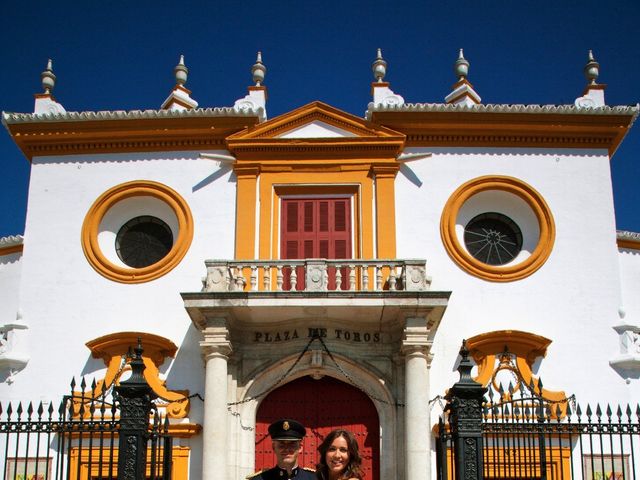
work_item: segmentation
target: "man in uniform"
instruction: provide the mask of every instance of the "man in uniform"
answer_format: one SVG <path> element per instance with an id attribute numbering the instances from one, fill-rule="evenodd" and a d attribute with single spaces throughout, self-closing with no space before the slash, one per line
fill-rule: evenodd
<path id="1" fill-rule="evenodd" d="M 315 480 L 316 476 L 314 470 L 307 468 L 301 468 L 298 464 L 298 457 L 302 450 L 302 440 L 306 433 L 305 427 L 297 421 L 290 419 L 280 419 L 270 425 L 268 430 L 272 440 L 272 447 L 277 459 L 277 465 L 270 469 L 261 471 L 247 477 L 253 480 Z"/>

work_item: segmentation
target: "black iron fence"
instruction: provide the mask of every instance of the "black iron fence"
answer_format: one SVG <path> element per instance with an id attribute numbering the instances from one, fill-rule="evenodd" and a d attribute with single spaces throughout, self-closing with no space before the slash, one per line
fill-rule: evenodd
<path id="1" fill-rule="evenodd" d="M 168 421 L 162 419 L 153 401 L 154 395 L 143 377 L 142 347 L 139 343 L 127 360 L 132 376 L 111 389 L 96 388 L 95 382 L 88 388 L 84 380 L 78 385 L 71 381 L 71 394 L 65 396 L 58 407 L 40 402 L 35 408 L 31 402 L 25 406 L 21 403 L 0 405 L 0 464 L 4 480 L 78 480 L 101 479 L 138 480 L 146 479 L 171 480 L 172 439 L 168 434 Z"/>
<path id="2" fill-rule="evenodd" d="M 460 379 L 449 391 L 444 416 L 440 419 L 436 443 L 438 480 L 522 479 L 561 480 L 640 480 L 640 406 L 579 405 L 573 397 L 557 400 L 545 399 L 541 381 L 525 383 L 516 370 L 512 372 L 516 381 L 504 387 L 493 383 L 486 389 L 471 378 L 472 363 L 468 357 L 469 353 L 463 342 L 459 369 Z"/>

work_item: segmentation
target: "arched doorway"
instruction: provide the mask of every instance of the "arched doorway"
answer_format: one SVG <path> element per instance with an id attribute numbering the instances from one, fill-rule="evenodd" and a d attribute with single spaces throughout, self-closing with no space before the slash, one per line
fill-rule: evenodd
<path id="1" fill-rule="evenodd" d="M 260 405 L 256 417 L 256 450 L 255 455 L 256 469 L 270 468 L 276 464 L 267 429 L 270 423 L 282 417 L 294 418 L 306 426 L 307 434 L 303 443 L 303 452 L 299 461 L 301 467 L 315 467 L 318 460 L 317 448 L 327 433 L 336 428 L 344 428 L 353 432 L 357 438 L 363 460 L 363 467 L 367 480 L 379 480 L 380 443 L 378 414 L 372 401 L 359 389 L 330 377 L 324 377 L 318 381 L 306 376 L 293 381 L 271 392 Z"/>

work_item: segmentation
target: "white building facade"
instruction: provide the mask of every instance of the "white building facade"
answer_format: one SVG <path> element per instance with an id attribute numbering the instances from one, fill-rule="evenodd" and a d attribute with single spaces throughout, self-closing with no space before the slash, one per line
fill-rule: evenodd
<path id="1" fill-rule="evenodd" d="M 374 65 L 373 99 L 363 119 L 317 101 L 268 120 L 262 59 L 253 68 L 255 86 L 231 108 L 199 108 L 186 86 L 186 68 L 182 59 L 176 68 L 176 86 L 158 111 L 68 113 L 52 96 L 51 65 L 43 74 L 44 93 L 37 96 L 34 114 L 3 113 L 3 123 L 32 165 L 24 235 L 0 239 L 0 327 L 2 334 L 0 398 L 4 401 L 55 400 L 68 392 L 70 377 L 96 378 L 106 388 L 121 375 L 121 356 L 141 337 L 148 380 L 166 405 L 176 439 L 175 478 L 237 480 L 272 462 L 265 426 L 277 417 L 299 417 L 313 432 L 305 442 L 303 465 L 313 466 L 318 439 L 335 426 L 353 428 L 367 457 L 367 479 L 425 479 L 435 472 L 432 429 L 441 410 L 437 401 L 457 379 L 456 364 L 461 341 L 467 338 L 480 382 L 488 382 L 505 347 L 524 370 L 526 380 L 542 378 L 549 398 L 633 403 L 640 395 L 640 235 L 616 231 L 610 168 L 610 159 L 637 115 L 637 107 L 608 107 L 591 58 L 587 88 L 574 105 L 540 106 L 484 105 L 467 79 L 468 65 L 461 53 L 456 66 L 458 81 L 443 103 L 407 103 L 384 82 L 386 64 L 380 53 Z"/>

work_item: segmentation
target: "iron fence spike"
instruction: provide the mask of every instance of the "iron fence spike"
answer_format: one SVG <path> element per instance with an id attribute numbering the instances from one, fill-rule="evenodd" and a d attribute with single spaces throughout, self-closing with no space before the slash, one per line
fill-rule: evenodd
<path id="1" fill-rule="evenodd" d="M 72 377 L 71 383 L 70 384 L 72 394 L 75 389 L 76 383 L 75 377 L 76 376 Z"/>
<path id="2" fill-rule="evenodd" d="M 2 404 L 0 401 L 0 416 L 1 418 L 3 411 Z"/>
<path id="3" fill-rule="evenodd" d="M 607 403 L 606 413 L 609 423 L 611 420 L 612 414 L 612 410 L 609 403 L 608 405 Z"/>
<path id="4" fill-rule="evenodd" d="M 34 409 L 31 401 L 30 401 L 28 406 L 27 409 L 28 418 L 31 419 L 32 415 L 33 415 Z"/>
<path id="5" fill-rule="evenodd" d="M 43 414 L 44 414 L 44 408 L 43 403 L 44 402 L 40 401 L 38 407 L 37 412 L 39 420 L 41 419 Z"/>
<path id="6" fill-rule="evenodd" d="M 86 390 L 86 381 L 84 375 L 81 380 L 80 386 L 81 388 L 81 393 L 82 391 L 83 395 Z"/>
<path id="7" fill-rule="evenodd" d="M 576 413 L 580 421 L 582 414 L 582 410 L 579 404 L 578 403 L 576 409 Z"/>
<path id="8" fill-rule="evenodd" d="M 588 419 L 590 419 L 592 415 L 592 412 L 590 404 L 587 404 L 586 414 Z"/>
<path id="9" fill-rule="evenodd" d="M 628 418 L 628 422 L 631 422 L 632 411 L 630 406 L 631 405 L 627 404 L 626 413 Z"/>
<path id="10" fill-rule="evenodd" d="M 511 381 L 509 383 L 508 390 L 511 396 L 512 394 L 513 396 L 514 388 L 514 387 Z"/>
<path id="11" fill-rule="evenodd" d="M 620 405 L 619 404 L 617 410 L 616 414 L 618 418 L 618 422 L 621 423 L 622 421 L 622 417 L 623 413 Z"/>
<path id="12" fill-rule="evenodd" d="M 571 404 L 572 403 L 568 402 L 566 404 L 566 414 L 569 420 L 573 413 L 571 408 Z"/>
<path id="13" fill-rule="evenodd" d="M 7 420 L 10 420 L 10 418 L 13 412 L 12 404 L 10 401 L 7 408 Z"/>
<path id="14" fill-rule="evenodd" d="M 556 413 L 555 411 L 556 418 L 560 419 L 562 415 L 562 411 L 559 404 L 556 404 Z"/>
<path id="15" fill-rule="evenodd" d="M 636 409 L 636 416 L 639 421 L 640 421 L 640 404 L 637 404 Z"/>
<path id="16" fill-rule="evenodd" d="M 602 415 L 602 410 L 598 402 L 596 405 L 596 416 L 599 422 L 600 422 Z"/>
<path id="17" fill-rule="evenodd" d="M 17 407 L 16 412 L 18 416 L 18 419 L 20 419 L 23 412 L 22 402 L 19 402 Z"/>

